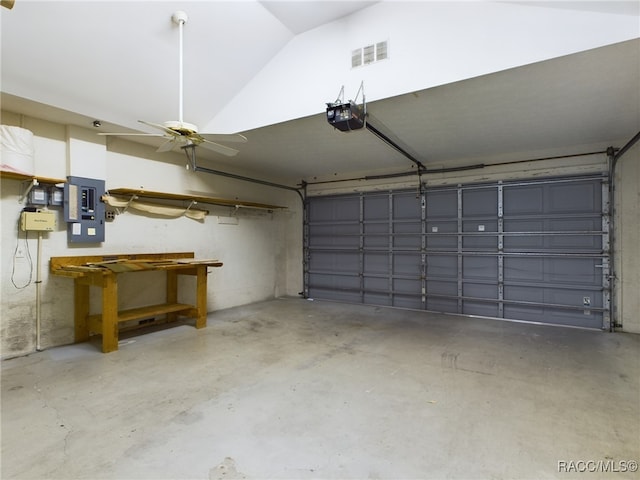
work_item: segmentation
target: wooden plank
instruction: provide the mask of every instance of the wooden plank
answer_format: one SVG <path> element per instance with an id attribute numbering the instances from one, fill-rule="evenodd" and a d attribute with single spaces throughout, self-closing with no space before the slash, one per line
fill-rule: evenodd
<path id="1" fill-rule="evenodd" d="M 130 261 L 140 260 L 154 262 L 187 258 L 195 258 L 194 252 L 170 252 L 168 253 L 147 253 L 137 254 L 133 253 L 125 254 L 113 254 L 82 256 L 71 256 L 51 257 L 50 262 L 50 271 L 55 274 L 66 266 L 86 266 L 88 264 L 94 264 L 104 262 L 122 260 L 132 260 Z"/>
<path id="2" fill-rule="evenodd" d="M 117 321 L 118 323 L 148 318 L 171 313 L 177 313 L 184 312 L 185 314 L 192 311 L 194 307 L 188 304 L 174 303 L 167 303 L 163 304 L 160 304 L 134 308 L 120 311 L 117 315 Z M 89 315 L 89 321 L 92 326 L 94 322 L 99 321 L 103 318 L 101 314 Z"/>
<path id="3" fill-rule="evenodd" d="M 90 287 L 77 280 L 74 283 L 74 315 L 75 337 L 75 342 L 82 342 L 88 340 L 89 336 L 89 327 L 87 319 L 90 309 Z"/>
<path id="4" fill-rule="evenodd" d="M 177 313 L 191 309 L 192 305 L 177 303 L 168 303 L 164 304 L 154 305 L 126 310 L 119 312 L 118 317 L 118 321 L 121 322 L 152 317 L 169 313 Z"/>
<path id="5" fill-rule="evenodd" d="M 115 275 L 108 275 L 104 277 L 104 282 L 102 290 L 102 350 L 104 354 L 118 349 L 118 303 L 117 280 Z"/>
<path id="6" fill-rule="evenodd" d="M 102 330 L 101 315 L 92 315 L 87 318 L 88 329 L 89 331 L 89 335 L 101 334 Z"/>
<path id="7" fill-rule="evenodd" d="M 109 189 L 109 193 L 113 195 L 136 196 L 149 198 L 175 200 L 182 201 L 194 201 L 202 203 L 226 206 L 234 206 L 238 205 L 246 207 L 252 207 L 260 209 L 266 209 L 270 210 L 279 209 L 286 209 L 287 207 L 260 203 L 204 196 L 183 194 L 176 194 L 172 193 L 123 188 Z"/>
<path id="8" fill-rule="evenodd" d="M 201 265 L 194 267 L 197 269 L 196 280 L 196 307 L 197 311 L 196 328 L 202 328 L 206 327 L 207 321 L 207 266 Z"/>
<path id="9" fill-rule="evenodd" d="M 178 280 L 177 271 L 173 270 L 167 270 L 166 275 L 166 295 L 165 297 L 167 304 L 173 304 L 177 303 L 178 295 Z M 167 321 L 175 321 L 177 316 L 175 312 L 168 312 L 167 315 Z"/>
<path id="10" fill-rule="evenodd" d="M 30 180 L 36 180 L 40 183 L 49 184 L 53 184 L 66 183 L 67 179 L 59 179 L 44 177 L 37 176 L 16 172 L 9 170 L 0 170 L 0 178 L 4 178 L 23 181 Z"/>

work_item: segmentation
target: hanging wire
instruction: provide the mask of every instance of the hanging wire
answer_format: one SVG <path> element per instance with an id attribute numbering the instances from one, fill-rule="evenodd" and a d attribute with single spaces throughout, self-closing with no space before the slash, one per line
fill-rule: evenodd
<path id="1" fill-rule="evenodd" d="M 29 267 L 29 276 L 26 284 L 21 286 L 17 285 L 15 280 L 16 266 L 16 262 L 17 258 L 18 250 L 20 246 L 20 216 L 17 222 L 17 239 L 12 262 L 12 266 L 11 281 L 14 287 L 19 290 L 23 289 L 27 287 L 32 283 L 33 275 L 33 263 L 29 248 L 28 241 L 28 231 L 25 231 L 24 243 L 25 247 L 26 257 Z"/>

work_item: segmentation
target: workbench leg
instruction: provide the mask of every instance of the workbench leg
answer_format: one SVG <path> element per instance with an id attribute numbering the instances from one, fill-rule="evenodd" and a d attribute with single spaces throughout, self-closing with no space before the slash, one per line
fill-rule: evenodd
<path id="1" fill-rule="evenodd" d="M 102 352 L 106 353 L 118 350 L 118 306 L 117 281 L 115 275 L 105 275 L 102 290 Z"/>
<path id="2" fill-rule="evenodd" d="M 173 270 L 167 270 L 166 275 L 166 303 L 171 304 L 177 303 L 178 293 L 178 275 L 177 271 Z M 168 322 L 176 321 L 177 317 L 177 313 L 169 313 L 166 316 Z"/>
<path id="3" fill-rule="evenodd" d="M 197 308 L 196 328 L 202 328 L 206 327 L 207 321 L 207 266 L 197 266 L 196 274 L 197 280 L 196 309 Z"/>
<path id="4" fill-rule="evenodd" d="M 89 314 L 90 306 L 90 289 L 89 285 L 80 283 L 79 279 L 74 279 L 74 316 L 75 342 L 83 342 L 89 340 L 89 330 L 87 318 Z"/>

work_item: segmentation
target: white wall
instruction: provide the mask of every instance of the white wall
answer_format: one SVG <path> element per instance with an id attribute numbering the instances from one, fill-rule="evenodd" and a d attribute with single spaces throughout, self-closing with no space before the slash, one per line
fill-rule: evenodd
<path id="1" fill-rule="evenodd" d="M 323 112 L 326 102 L 335 101 L 341 87 L 345 85 L 345 100 L 355 99 L 360 83 L 364 82 L 367 101 L 374 101 L 607 45 L 638 37 L 638 17 L 575 9 L 567 1 L 564 8 L 547 8 L 525 2 L 383 1 L 354 14 L 296 36 L 204 127 L 204 131 L 242 131 Z M 363 67 L 351 68 L 351 51 L 385 39 L 389 45 L 389 59 Z"/>
<path id="2" fill-rule="evenodd" d="M 58 209 L 58 230 L 42 235 L 42 321 L 41 346 L 45 348 L 73 342 L 73 280 L 49 275 L 49 257 L 56 256 L 154 252 L 193 251 L 197 258 L 217 258 L 225 264 L 222 268 L 210 269 L 208 285 L 208 310 L 212 311 L 284 295 L 295 295 L 302 290 L 302 205 L 297 193 L 186 170 L 184 154 L 156 154 L 152 148 L 128 142 L 114 142 L 115 150 L 105 148 L 104 139 L 89 131 L 2 112 L 2 124 L 19 125 L 34 132 L 36 175 L 63 180 L 69 174 L 88 176 L 93 171 L 105 173 L 106 189 L 127 187 L 174 193 L 184 193 L 257 202 L 288 207 L 281 210 L 269 211 L 198 205 L 210 211 L 203 223 L 184 217 L 178 219 L 155 217 L 128 210 L 106 225 L 106 241 L 100 245 L 68 244 L 65 224 Z M 0 222 L 2 229 L 0 240 L 1 292 L 0 328 L 2 357 L 31 353 L 35 348 L 35 268 L 37 245 L 36 234 L 31 232 L 25 242 L 23 232 L 18 232 L 17 221 L 24 205 L 18 201 L 23 186 L 21 181 L 3 178 L 0 193 Z M 159 271 L 122 275 L 119 299 L 120 309 L 163 302 L 164 277 Z M 180 279 L 182 301 L 194 301 L 194 279 Z M 16 244 L 33 258 L 33 266 L 24 258 L 15 258 Z M 238 225 L 218 224 L 218 217 L 238 216 Z M 93 310 L 99 309 L 99 291 L 93 289 Z M 15 288 L 11 279 L 20 287 L 28 283 L 30 275 L 32 282 L 24 288 Z"/>
<path id="3" fill-rule="evenodd" d="M 616 267 L 614 306 L 617 310 L 617 320 L 621 323 L 624 331 L 640 333 L 640 143 L 636 143 L 634 147 L 621 157 L 616 168 L 615 180 L 616 184 L 615 201 L 615 224 L 614 247 L 617 253 L 614 259 Z"/>

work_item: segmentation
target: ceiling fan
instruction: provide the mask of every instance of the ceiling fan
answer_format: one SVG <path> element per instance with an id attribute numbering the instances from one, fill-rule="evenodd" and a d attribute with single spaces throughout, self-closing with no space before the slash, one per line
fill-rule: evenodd
<path id="1" fill-rule="evenodd" d="M 166 152 L 171 150 L 177 145 L 191 147 L 200 145 L 227 156 L 233 156 L 237 154 L 238 150 L 219 144 L 218 142 L 247 143 L 247 139 L 243 135 L 235 134 L 199 133 L 197 126 L 183 121 L 183 28 L 188 18 L 186 13 L 182 11 L 176 11 L 172 16 L 172 21 L 178 25 L 179 29 L 179 121 L 168 121 L 161 124 L 140 120 L 139 122 L 161 131 L 163 133 L 99 133 L 99 135 L 111 136 L 138 136 L 163 137 L 167 140 L 156 150 L 160 152 Z"/>

